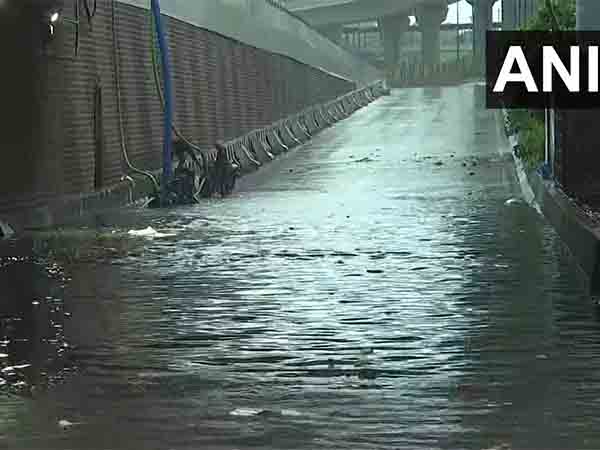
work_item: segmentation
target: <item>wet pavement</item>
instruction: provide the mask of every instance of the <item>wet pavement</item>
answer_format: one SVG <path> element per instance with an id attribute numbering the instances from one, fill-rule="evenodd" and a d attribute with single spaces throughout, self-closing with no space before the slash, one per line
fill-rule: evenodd
<path id="1" fill-rule="evenodd" d="M 484 96 L 472 84 L 459 87 L 415 89 L 393 92 L 242 182 L 233 197 L 165 212 L 133 210 L 95 217 L 94 227 L 69 230 L 11 244 L 0 261 L 3 308 L 0 324 L 0 447 L 17 450 L 260 449 L 600 449 L 600 325 L 598 316 L 556 234 L 536 211 L 521 201 L 513 163 L 494 112 L 483 110 Z M 153 238 L 129 236 L 128 230 L 150 227 L 172 236 Z"/>

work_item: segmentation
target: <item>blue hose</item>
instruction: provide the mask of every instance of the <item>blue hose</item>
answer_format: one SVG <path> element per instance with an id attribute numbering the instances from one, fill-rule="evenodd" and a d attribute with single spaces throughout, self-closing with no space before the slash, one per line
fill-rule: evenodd
<path id="1" fill-rule="evenodd" d="M 172 164 L 171 124 L 173 123 L 173 99 L 169 51 L 165 33 L 162 21 L 159 0 L 151 0 L 151 7 L 155 25 L 161 56 L 162 67 L 165 98 L 164 125 L 163 167 L 162 180 L 162 192 L 166 193 L 166 188 L 172 176 L 173 171 Z"/>

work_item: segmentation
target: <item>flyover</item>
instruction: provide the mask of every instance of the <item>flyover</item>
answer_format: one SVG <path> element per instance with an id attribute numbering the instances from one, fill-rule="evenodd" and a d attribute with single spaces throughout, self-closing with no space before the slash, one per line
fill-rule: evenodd
<path id="1" fill-rule="evenodd" d="M 440 58 L 440 26 L 446 20 L 449 4 L 455 3 L 459 0 L 285 0 L 285 7 L 311 25 L 319 29 L 331 39 L 337 42 L 341 36 L 341 27 L 346 24 L 377 20 L 382 33 L 386 64 L 392 66 L 397 62 L 399 53 L 399 41 L 402 34 L 408 30 L 410 14 L 416 16 L 422 33 L 423 63 L 431 65 L 439 64 Z M 474 57 L 478 64 L 483 64 L 483 52 L 485 48 L 485 33 L 492 25 L 492 6 L 498 0 L 466 0 L 473 5 Z M 515 0 L 501 0 L 506 3 Z"/>
<path id="2" fill-rule="evenodd" d="M 324 27 L 379 19 L 382 17 L 400 15 L 409 15 L 420 8 L 435 6 L 444 7 L 458 0 L 286 0 L 285 4 L 286 8 L 315 27 Z"/>

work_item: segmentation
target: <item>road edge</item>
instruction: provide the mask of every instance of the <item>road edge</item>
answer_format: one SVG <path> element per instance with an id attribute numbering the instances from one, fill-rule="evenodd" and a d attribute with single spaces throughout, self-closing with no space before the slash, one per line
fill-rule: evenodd
<path id="1" fill-rule="evenodd" d="M 519 134 L 511 134 L 507 126 L 507 111 L 502 109 L 503 127 L 510 144 L 516 171 L 526 201 L 532 196 L 539 211 L 555 230 L 584 277 L 586 291 L 593 296 L 600 296 L 600 225 L 593 222 L 551 179 L 544 179 L 536 169 L 527 169 L 523 163 L 516 154 L 515 149 L 519 144 Z"/>

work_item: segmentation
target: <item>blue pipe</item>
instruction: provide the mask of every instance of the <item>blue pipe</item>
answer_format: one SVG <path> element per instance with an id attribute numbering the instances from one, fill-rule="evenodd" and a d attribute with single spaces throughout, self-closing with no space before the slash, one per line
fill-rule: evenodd
<path id="1" fill-rule="evenodd" d="M 151 7 L 160 49 L 165 98 L 164 127 L 163 161 L 162 184 L 162 192 L 165 193 L 167 184 L 172 177 L 173 170 L 172 165 L 172 149 L 171 128 L 173 121 L 173 98 L 169 50 L 162 21 L 159 0 L 151 0 Z"/>

